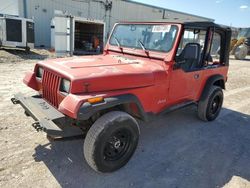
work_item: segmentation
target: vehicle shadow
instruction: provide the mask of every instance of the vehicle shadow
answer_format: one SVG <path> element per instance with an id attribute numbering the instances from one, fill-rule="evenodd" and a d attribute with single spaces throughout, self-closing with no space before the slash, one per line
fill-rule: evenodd
<path id="1" fill-rule="evenodd" d="M 30 52 L 26 52 L 24 49 L 8 48 L 3 48 L 5 49 L 1 49 L 11 54 L 19 57 L 26 60 L 26 59 L 29 60 L 43 60 L 49 57 L 47 56 L 49 55 L 45 55 L 39 54 L 31 50 Z"/>
<path id="2" fill-rule="evenodd" d="M 64 141 L 52 142 L 45 145 L 40 145 L 36 147 L 34 157 L 36 161 L 43 161 L 58 182 L 63 187 L 141 187 L 220 187 L 228 183 L 233 176 L 239 176 L 246 180 L 250 181 L 250 116 L 239 112 L 224 108 L 219 118 L 213 122 L 204 123 L 196 118 L 196 108 L 191 106 L 185 109 L 170 113 L 159 118 L 149 123 L 140 123 L 141 131 L 141 135 L 139 145 L 134 155 L 127 165 L 116 172 L 105 174 L 96 173 L 86 163 L 83 156 L 83 140 Z"/>

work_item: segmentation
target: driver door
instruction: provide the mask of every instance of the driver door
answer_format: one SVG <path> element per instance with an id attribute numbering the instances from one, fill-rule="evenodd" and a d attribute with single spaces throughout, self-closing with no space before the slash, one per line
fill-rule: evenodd
<path id="1" fill-rule="evenodd" d="M 182 69 L 180 68 L 173 71 L 171 75 L 169 94 L 169 98 L 172 102 L 173 103 L 194 99 L 196 97 L 197 91 L 199 91 L 201 85 L 202 71 L 198 71 L 186 72 Z"/>
<path id="2" fill-rule="evenodd" d="M 206 35 L 206 31 L 199 30 L 199 31 L 191 29 L 193 30 L 185 30 L 182 37 L 175 59 L 175 61 L 171 75 L 170 82 L 169 95 L 169 99 L 172 104 L 186 101 L 190 100 L 194 100 L 197 96 L 200 89 L 202 83 L 203 73 L 202 68 L 199 66 L 201 62 L 201 56 L 203 49 L 205 41 Z M 197 55 L 195 60 L 191 61 L 187 59 L 183 59 L 183 55 L 185 50 L 189 50 L 190 52 L 189 46 L 192 46 L 192 44 L 198 48 Z"/>

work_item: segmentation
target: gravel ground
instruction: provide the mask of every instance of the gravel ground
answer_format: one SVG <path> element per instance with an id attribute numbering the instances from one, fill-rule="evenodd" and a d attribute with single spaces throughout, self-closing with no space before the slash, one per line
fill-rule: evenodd
<path id="1" fill-rule="evenodd" d="M 85 162 L 82 152 L 83 140 L 49 142 L 44 133 L 37 133 L 31 125 L 33 120 L 24 116 L 22 107 L 12 105 L 10 99 L 14 93 L 21 92 L 31 96 L 34 92 L 21 82 L 25 72 L 31 70 L 37 60 L 54 57 L 45 50 L 36 50 L 30 56 L 23 52 L 7 50 L 7 51 L 0 50 L 0 158 L 0 187 L 89 187 L 93 188 L 98 187 L 151 187 L 200 187 L 209 188 L 213 187 L 240 188 L 250 187 L 250 78 L 250 59 L 242 61 L 231 60 L 229 78 L 225 95 L 224 107 L 218 119 L 210 123 L 205 123 L 197 119 L 195 107 L 191 107 L 174 112 L 161 117 L 149 123 L 140 123 L 141 133 L 139 145 L 135 154 L 126 166 L 116 172 L 108 174 L 99 174 L 93 171 Z"/>
<path id="2" fill-rule="evenodd" d="M 55 58 L 55 57 L 54 53 L 50 53 L 49 51 L 42 49 L 34 49 L 30 51 L 30 53 L 25 52 L 25 50 L 14 48 L 7 48 L 1 49 L 0 47 L 0 63 L 6 63 L 6 62 L 14 64 L 18 62 L 22 62 L 28 60 L 42 60 L 48 58 Z"/>

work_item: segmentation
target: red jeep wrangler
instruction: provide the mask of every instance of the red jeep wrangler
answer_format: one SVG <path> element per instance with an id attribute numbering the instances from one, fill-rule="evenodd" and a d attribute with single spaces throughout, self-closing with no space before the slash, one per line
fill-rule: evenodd
<path id="1" fill-rule="evenodd" d="M 54 138 L 61 137 L 67 137 L 87 133 L 84 144 L 84 155 L 87 162 L 94 170 L 101 172 L 110 172 L 118 169 L 126 164 L 136 149 L 140 132 L 137 119 L 148 120 L 152 117 L 192 104 L 197 105 L 199 119 L 206 121 L 212 121 L 217 117 L 221 109 L 223 101 L 223 91 L 227 78 L 231 33 L 231 29 L 209 22 L 167 23 L 149 22 L 151 23 L 120 23 L 115 25 L 102 55 L 65 58 L 61 59 L 53 59 L 37 63 L 33 72 L 28 73 L 24 79 L 24 83 L 40 93 L 36 96 L 28 97 L 18 94 L 11 100 L 15 104 L 20 104 L 25 110 L 25 114 L 33 117 L 36 122 L 32 125 L 37 129 L 45 131 L 47 135 Z"/>

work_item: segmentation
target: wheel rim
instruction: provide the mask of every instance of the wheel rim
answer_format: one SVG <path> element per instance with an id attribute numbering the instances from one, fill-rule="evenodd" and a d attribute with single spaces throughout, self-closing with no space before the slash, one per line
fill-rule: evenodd
<path id="1" fill-rule="evenodd" d="M 118 130 L 111 135 L 105 144 L 104 153 L 104 160 L 109 161 L 115 161 L 121 159 L 124 154 L 128 151 L 131 144 L 131 134 L 128 130 L 124 129 L 120 130 Z"/>
<path id="2" fill-rule="evenodd" d="M 221 106 L 221 100 L 219 96 L 218 96 L 214 97 L 214 98 L 211 104 L 210 109 L 210 113 L 213 115 L 217 114 Z"/>

